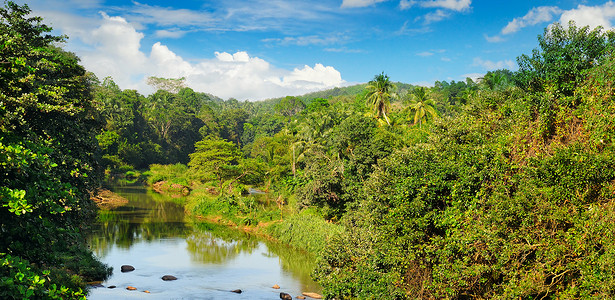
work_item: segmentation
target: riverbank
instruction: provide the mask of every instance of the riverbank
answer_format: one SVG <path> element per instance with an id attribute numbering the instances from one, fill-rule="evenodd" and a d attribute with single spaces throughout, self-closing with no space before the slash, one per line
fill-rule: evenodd
<path id="1" fill-rule="evenodd" d="M 343 226 L 327 221 L 313 210 L 296 210 L 296 201 L 293 196 L 286 196 L 282 194 L 264 193 L 256 193 L 252 194 L 237 190 L 227 193 L 221 193 L 210 185 L 194 183 L 190 186 L 183 185 L 166 181 L 160 181 L 149 184 L 152 189 L 158 193 L 168 196 L 174 199 L 180 198 L 187 214 L 205 221 L 230 227 L 269 239 L 279 241 L 318 256 L 329 240 L 337 235 L 343 234 L 344 230 Z"/>
<path id="2" fill-rule="evenodd" d="M 127 204 L 129 200 L 107 189 L 100 189 L 93 193 L 92 193 L 90 197 L 92 201 L 94 201 L 98 207 L 102 210 L 109 210 L 117 208 Z"/>

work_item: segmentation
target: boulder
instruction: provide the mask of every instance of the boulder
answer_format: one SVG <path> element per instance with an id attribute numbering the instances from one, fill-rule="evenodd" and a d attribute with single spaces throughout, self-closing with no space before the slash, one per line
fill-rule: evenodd
<path id="1" fill-rule="evenodd" d="M 291 300 L 293 299 L 291 295 L 287 293 L 281 292 L 280 295 L 280 299 L 287 300 Z"/>
<path id="2" fill-rule="evenodd" d="M 164 275 L 163 277 L 162 275 L 162 280 L 165 281 L 170 281 L 177 280 L 177 277 L 176 277 L 172 275 Z"/>
<path id="3" fill-rule="evenodd" d="M 302 300 L 307 298 L 304 296 L 298 296 L 295 298 L 299 299 L 303 299 Z"/>
<path id="4" fill-rule="evenodd" d="M 112 285 L 107 287 L 110 289 L 113 289 L 117 287 L 114 285 Z"/>
<path id="5" fill-rule="evenodd" d="M 241 294 L 243 291 L 240 289 L 234 289 L 236 290 L 232 290 L 231 292 Z"/>
<path id="6" fill-rule="evenodd" d="M 125 288 L 128 290 L 137 290 L 137 288 L 132 286 L 129 286 Z"/>
<path id="7" fill-rule="evenodd" d="M 121 271 L 122 273 L 126 272 L 130 272 L 135 270 L 135 268 L 133 266 L 129 265 L 122 265 L 121 267 Z"/>
<path id="8" fill-rule="evenodd" d="M 276 285 L 272 286 L 273 289 L 280 289 L 280 286 L 278 284 L 274 284 Z"/>

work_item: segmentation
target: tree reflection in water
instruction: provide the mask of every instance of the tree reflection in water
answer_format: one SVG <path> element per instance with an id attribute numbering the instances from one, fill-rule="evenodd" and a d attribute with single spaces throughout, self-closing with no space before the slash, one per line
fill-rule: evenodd
<path id="1" fill-rule="evenodd" d="M 185 216 L 183 206 L 176 203 L 168 197 L 162 196 L 143 187 L 116 187 L 113 191 L 130 200 L 127 205 L 110 211 L 100 211 L 97 224 L 93 233 L 90 237 L 90 245 L 93 251 L 100 257 L 105 257 L 113 247 L 129 250 L 134 244 L 156 242 L 164 239 L 181 238 L 185 239 L 187 252 L 192 262 L 200 264 L 214 264 L 221 265 L 229 263 L 241 255 L 260 254 L 270 258 L 277 258 L 284 273 L 299 280 L 306 290 L 319 291 L 320 287 L 310 279 L 310 274 L 315 265 L 314 257 L 305 252 L 295 249 L 284 244 L 262 239 L 254 235 L 222 225 L 201 222 L 192 218 Z M 253 253 L 259 250 L 263 253 Z"/>

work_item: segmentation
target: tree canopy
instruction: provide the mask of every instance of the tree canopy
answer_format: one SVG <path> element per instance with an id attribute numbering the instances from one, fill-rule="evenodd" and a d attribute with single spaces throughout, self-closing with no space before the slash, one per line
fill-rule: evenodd
<path id="1" fill-rule="evenodd" d="M 366 101 L 367 106 L 373 111 L 377 118 L 384 117 L 385 121 L 390 125 L 389 119 L 386 114 L 390 108 L 390 98 L 394 96 L 393 92 L 396 87 L 390 80 L 388 76 L 383 73 L 376 75 L 373 80 L 370 81 L 366 87 L 367 90 Z"/>
<path id="2" fill-rule="evenodd" d="M 89 194 L 98 187 L 101 173 L 99 167 L 98 146 L 95 136 L 101 128 L 100 116 L 92 100 L 91 89 L 92 75 L 79 65 L 76 56 L 55 46 L 65 38 L 51 35 L 51 28 L 43 24 L 41 17 L 31 17 L 29 6 L 8 2 L 0 11 L 0 111 L 0 229 L 2 236 L 0 247 L 3 262 L 0 268 L 3 283 L 16 272 L 23 272 L 43 279 L 35 281 L 36 289 L 16 288 L 23 284 L 27 286 L 33 277 L 24 277 L 8 290 L 3 291 L 1 295 L 8 297 L 38 297 L 67 298 L 82 295 L 78 288 L 85 288 L 84 283 L 54 282 L 62 277 L 55 270 L 50 280 L 42 275 L 49 272 L 36 270 L 55 269 L 63 265 L 79 274 L 86 264 L 96 266 L 88 280 L 100 280 L 109 275 L 109 270 L 94 259 L 84 243 L 78 231 L 94 218 L 95 208 Z M 68 284 L 72 288 L 60 292 L 60 284 Z M 30 261 L 34 267 L 27 266 Z"/>

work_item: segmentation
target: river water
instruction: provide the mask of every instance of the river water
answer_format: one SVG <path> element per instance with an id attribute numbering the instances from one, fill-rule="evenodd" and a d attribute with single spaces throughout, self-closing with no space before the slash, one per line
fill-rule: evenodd
<path id="1" fill-rule="evenodd" d="M 314 258 L 308 254 L 279 243 L 264 240 L 250 234 L 223 226 L 199 222 L 185 215 L 182 207 L 165 197 L 139 186 L 115 187 L 113 191 L 130 200 L 128 205 L 109 211 L 101 211 L 97 225 L 89 241 L 92 250 L 102 261 L 114 268 L 114 274 L 98 288 L 91 288 L 88 299 L 277 299 L 282 291 L 294 297 L 304 292 L 320 292 L 321 288 L 309 278 L 314 265 Z M 121 265 L 131 265 L 136 268 L 133 272 L 120 273 Z M 164 281 L 160 278 L 165 275 L 173 275 L 179 280 Z M 127 290 L 128 285 L 138 289 L 133 291 Z M 240 288 L 241 294 L 230 292 Z M 278 289 L 271 288 L 277 284 L 282 288 Z"/>

